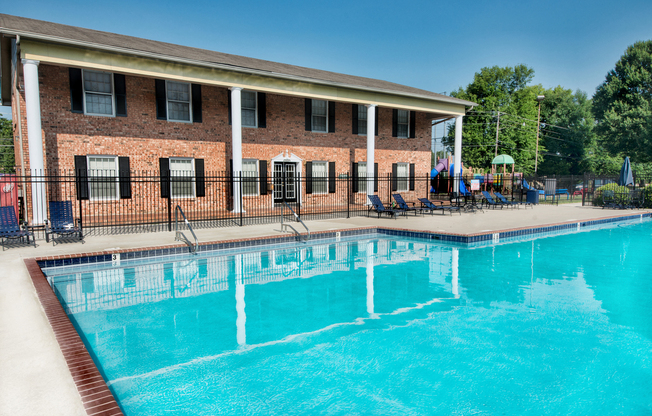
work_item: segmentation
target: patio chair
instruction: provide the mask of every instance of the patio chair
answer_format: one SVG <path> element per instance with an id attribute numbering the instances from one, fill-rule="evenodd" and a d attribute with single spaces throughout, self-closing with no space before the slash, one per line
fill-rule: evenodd
<path id="1" fill-rule="evenodd" d="M 368 215 L 369 217 L 369 212 L 373 211 L 377 212 L 379 219 L 382 214 L 386 214 L 392 216 L 396 219 L 398 215 L 407 213 L 403 210 L 399 209 L 386 209 L 377 195 L 367 195 L 372 205 L 368 210 Z"/>
<path id="2" fill-rule="evenodd" d="M 642 191 L 640 190 L 633 190 L 631 191 L 630 191 L 628 207 L 634 209 L 642 208 L 643 206 L 643 198 Z"/>
<path id="3" fill-rule="evenodd" d="M 392 196 L 398 205 L 398 207 L 406 212 L 414 212 L 416 217 L 416 215 L 422 210 L 419 208 L 417 208 L 413 206 L 409 206 L 408 204 L 403 198 L 401 194 L 392 194 Z"/>
<path id="4" fill-rule="evenodd" d="M 499 199 L 500 203 L 501 203 L 507 206 L 515 206 L 520 209 L 520 205 L 525 205 L 526 207 L 529 205 L 533 207 L 533 204 L 527 202 L 511 201 L 509 200 L 500 193 L 498 192 L 494 192 L 494 195 Z"/>
<path id="5" fill-rule="evenodd" d="M 418 198 L 422 205 L 422 210 L 430 211 L 431 214 L 434 214 L 434 211 L 441 211 L 443 215 L 446 212 L 450 212 L 452 216 L 453 211 L 458 212 L 461 216 L 461 211 L 459 207 L 455 206 L 446 206 L 442 205 L 438 206 L 433 203 L 433 202 L 426 198 Z"/>
<path id="6" fill-rule="evenodd" d="M 612 190 L 605 190 L 602 194 L 603 202 L 603 204 L 602 208 L 620 208 L 620 206 L 616 201 L 615 196 L 615 192 Z"/>
<path id="7" fill-rule="evenodd" d="M 79 239 L 83 244 L 83 233 L 81 219 L 73 219 L 72 205 L 71 201 L 49 201 L 49 209 L 50 219 L 45 221 L 46 228 L 45 232 L 46 242 L 49 243 L 51 234 L 55 234 L 64 237 L 71 237 Z M 57 243 L 52 237 L 53 245 Z"/>
<path id="8" fill-rule="evenodd" d="M 490 193 L 486 191 L 482 191 L 482 194 L 484 198 L 484 201 L 486 201 L 487 205 L 493 208 L 499 207 L 502 209 L 504 205 L 504 204 L 496 202 L 493 198 Z"/>
<path id="9" fill-rule="evenodd" d="M 26 228 L 26 223 L 19 223 L 16 217 L 14 206 L 4 206 L 0 208 L 0 236 L 3 252 L 5 249 L 5 241 L 8 239 L 12 240 L 25 239 L 27 240 L 27 244 L 30 244 L 30 236 L 32 239 L 32 244 L 36 247 L 35 241 L 33 233 Z"/>

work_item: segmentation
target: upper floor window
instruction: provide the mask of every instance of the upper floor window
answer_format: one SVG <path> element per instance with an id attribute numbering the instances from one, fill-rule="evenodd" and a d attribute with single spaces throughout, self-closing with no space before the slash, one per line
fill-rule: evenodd
<path id="1" fill-rule="evenodd" d="M 243 127 L 257 127 L 257 93 L 250 91 L 241 91 L 241 104 L 242 110 L 241 121 Z"/>
<path id="2" fill-rule="evenodd" d="M 402 138 L 409 138 L 409 110 L 398 110 L 397 115 L 397 137 Z"/>
<path id="3" fill-rule="evenodd" d="M 328 132 L 328 110 L 327 101 L 321 100 L 312 100 L 312 131 L 317 132 Z"/>
<path id="4" fill-rule="evenodd" d="M 167 81 L 166 85 L 167 91 L 168 120 L 173 121 L 191 122 L 191 101 L 190 84 L 186 83 L 180 83 L 171 81 Z"/>
<path id="5" fill-rule="evenodd" d="M 113 77 L 111 73 L 83 70 L 84 107 L 86 114 L 93 115 L 115 116 L 114 105 Z"/>
<path id="6" fill-rule="evenodd" d="M 367 107 L 363 105 L 358 105 L 357 108 L 358 118 L 357 116 L 358 128 L 358 134 L 361 135 L 366 135 L 367 133 Z"/>

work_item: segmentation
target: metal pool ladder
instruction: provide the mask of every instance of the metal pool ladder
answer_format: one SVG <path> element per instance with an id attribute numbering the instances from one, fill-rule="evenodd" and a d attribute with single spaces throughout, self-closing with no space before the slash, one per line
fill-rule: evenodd
<path id="1" fill-rule="evenodd" d="M 175 241 L 181 241 L 186 243 L 189 247 L 192 254 L 197 254 L 198 240 L 193 230 L 182 209 L 178 204 L 175 209 Z M 179 231 L 179 227 L 178 225 L 179 221 L 178 215 L 180 212 L 186 225 L 190 231 L 194 239 L 194 246 L 192 243 L 185 235 L 183 232 Z"/>
<path id="2" fill-rule="evenodd" d="M 305 242 L 311 238 L 310 231 L 303 221 L 300 218 L 292 208 L 286 201 L 282 201 L 290 210 L 294 216 L 295 220 L 303 225 L 307 232 L 307 236 L 300 234 L 293 226 L 289 224 L 284 222 L 285 214 L 284 216 L 284 211 L 281 216 L 281 231 L 285 232 L 289 232 L 286 228 L 290 228 L 297 236 L 299 240 Z"/>

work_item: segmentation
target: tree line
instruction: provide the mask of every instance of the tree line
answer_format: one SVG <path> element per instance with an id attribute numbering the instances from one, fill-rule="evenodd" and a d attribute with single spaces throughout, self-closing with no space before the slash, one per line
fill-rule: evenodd
<path id="1" fill-rule="evenodd" d="M 652 40 L 637 42 L 629 47 L 590 99 L 585 92 L 567 89 L 560 86 L 550 89 L 531 84 L 535 70 L 525 65 L 482 68 L 467 87 L 458 89 L 450 96 L 478 103 L 464 118 L 462 160 L 466 166 L 488 170 L 495 154 L 508 154 L 514 158 L 517 171 L 534 174 L 537 142 L 537 125 L 539 106 L 540 112 L 537 171 L 538 175 L 577 175 L 585 173 L 606 174 L 618 174 L 625 156 L 629 156 L 634 170 L 640 174 L 652 174 Z M 452 125 L 443 141 L 447 148 L 453 149 L 454 133 Z M 540 102 L 538 96 L 546 96 Z"/>

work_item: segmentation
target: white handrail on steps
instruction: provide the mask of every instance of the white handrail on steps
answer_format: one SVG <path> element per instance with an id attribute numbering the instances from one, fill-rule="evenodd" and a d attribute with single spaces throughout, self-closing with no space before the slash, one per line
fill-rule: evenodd
<path id="1" fill-rule="evenodd" d="M 192 254 L 197 254 L 198 240 L 192 228 L 183 211 L 178 204 L 175 209 L 175 241 L 181 241 L 186 243 L 189 247 Z M 193 245 L 183 232 L 179 231 L 178 224 L 178 215 L 180 212 L 186 225 L 194 238 L 195 243 Z"/>
<path id="2" fill-rule="evenodd" d="M 307 236 L 305 236 L 300 233 L 291 225 L 284 222 L 284 216 L 285 218 L 284 211 L 281 216 L 281 231 L 288 232 L 287 229 L 288 228 L 292 229 L 299 239 L 300 240 L 305 242 L 311 238 L 310 231 L 303 221 L 299 217 L 289 204 L 285 201 L 283 201 L 285 205 L 289 208 L 293 215 L 296 221 L 301 223 L 307 232 Z"/>

